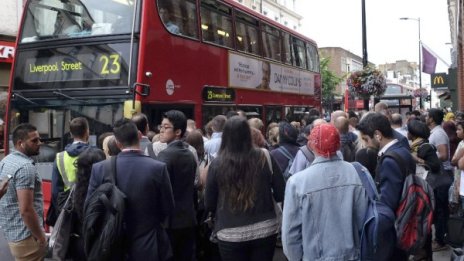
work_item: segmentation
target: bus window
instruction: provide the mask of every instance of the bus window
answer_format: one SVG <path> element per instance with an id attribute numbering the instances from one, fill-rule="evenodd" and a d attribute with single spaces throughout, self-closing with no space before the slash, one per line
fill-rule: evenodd
<path id="1" fill-rule="evenodd" d="M 55 38 L 80 37 L 94 35 L 101 35 L 117 33 L 130 33 L 131 29 L 134 4 L 133 0 L 124 1 L 112 0 L 93 1 L 89 0 L 75 1 L 45 0 L 32 0 L 27 7 L 25 23 L 31 26 L 26 26 L 21 36 L 21 42 L 30 42 Z"/>
<path id="2" fill-rule="evenodd" d="M 202 1 L 201 12 L 201 21 L 202 37 L 203 41 L 209 42 L 231 48 L 233 48 L 232 20 L 231 17 L 231 8 L 212 0 Z"/>
<path id="3" fill-rule="evenodd" d="M 282 32 L 282 44 L 283 58 L 283 62 L 289 65 L 292 65 L 292 50 L 291 46 L 290 36 L 288 33 Z"/>
<path id="4" fill-rule="evenodd" d="M 270 124 L 268 123 L 274 122 L 279 123 L 282 119 L 282 114 L 281 116 L 282 108 L 281 106 L 265 106 L 265 112 L 266 116 L 265 117 L 266 121 L 265 124 L 268 125 Z"/>
<path id="5" fill-rule="evenodd" d="M 278 61 L 282 61 L 280 38 L 280 34 L 279 30 L 271 26 L 264 24 L 263 27 L 262 35 L 263 47 L 263 52 L 265 57 L 268 58 Z"/>
<path id="6" fill-rule="evenodd" d="M 306 54 L 304 42 L 299 39 L 295 38 L 293 38 L 293 48 L 295 60 L 293 61 L 293 65 L 302 68 L 306 69 L 307 68 L 306 65 L 307 65 L 306 61 L 306 57 L 305 52 Z"/>
<path id="7" fill-rule="evenodd" d="M 202 107 L 202 123 L 203 127 L 216 116 L 219 115 L 226 115 L 230 111 L 234 111 L 236 110 L 235 106 L 231 105 L 225 105 L 219 104 L 221 105 L 206 105 Z"/>
<path id="8" fill-rule="evenodd" d="M 315 46 L 309 43 L 306 43 L 306 50 L 308 66 L 307 67 L 310 71 L 317 72 L 319 72 L 319 59 L 317 49 Z"/>
<path id="9" fill-rule="evenodd" d="M 258 55 L 261 55 L 261 52 L 259 42 L 259 36 L 258 21 L 251 17 L 237 12 L 236 19 L 236 44 L 237 50 Z"/>
<path id="10" fill-rule="evenodd" d="M 197 33 L 197 25 L 196 6 L 195 1 L 189 0 L 159 0 L 158 3 L 158 10 L 161 20 L 165 26 L 168 31 L 174 34 L 178 34 L 194 38 L 198 38 Z"/>
<path id="11" fill-rule="evenodd" d="M 238 105 L 237 110 L 241 110 L 244 111 L 248 119 L 253 118 L 261 118 L 263 114 L 262 110 L 263 110 L 262 106 L 254 105 L 256 106 L 249 105 L 251 106 L 239 106 Z"/>

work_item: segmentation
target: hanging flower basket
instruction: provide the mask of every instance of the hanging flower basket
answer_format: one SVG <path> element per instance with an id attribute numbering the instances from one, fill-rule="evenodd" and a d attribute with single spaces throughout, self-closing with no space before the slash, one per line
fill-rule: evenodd
<path id="1" fill-rule="evenodd" d="M 429 94 L 428 90 L 424 88 L 418 88 L 420 89 L 415 89 L 413 93 L 413 96 L 416 97 L 420 97 L 424 98 L 428 96 Z"/>
<path id="2" fill-rule="evenodd" d="M 363 70 L 354 72 L 349 76 L 347 80 L 347 84 L 349 88 L 349 91 L 355 93 L 360 97 L 364 98 L 368 98 L 372 95 L 377 97 L 383 95 L 387 87 L 386 82 L 385 76 L 378 70 L 366 66 Z"/>

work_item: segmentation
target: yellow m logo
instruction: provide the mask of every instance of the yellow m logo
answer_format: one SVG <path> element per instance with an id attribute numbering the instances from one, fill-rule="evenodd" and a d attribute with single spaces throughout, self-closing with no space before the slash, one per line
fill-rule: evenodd
<path id="1" fill-rule="evenodd" d="M 441 76 L 435 76 L 433 80 L 433 84 L 436 85 L 440 84 L 443 85 L 444 83 L 444 78 Z"/>

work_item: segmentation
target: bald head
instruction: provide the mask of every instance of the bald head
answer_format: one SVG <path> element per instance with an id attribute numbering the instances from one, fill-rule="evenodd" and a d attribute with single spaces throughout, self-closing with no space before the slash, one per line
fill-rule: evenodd
<path id="1" fill-rule="evenodd" d="M 392 128 L 396 128 L 401 127 L 403 126 L 403 122 L 402 115 L 398 113 L 395 113 L 391 115 L 391 122 Z"/>
<path id="2" fill-rule="evenodd" d="M 336 111 L 334 111 L 331 115 L 331 123 L 334 124 L 335 120 L 340 117 L 344 117 L 347 118 L 347 113 L 343 112 L 345 111 L 338 110 Z"/>
<path id="3" fill-rule="evenodd" d="M 375 103 L 374 110 L 376 112 L 382 113 L 382 111 L 387 110 L 388 110 L 388 106 L 387 104 L 383 102 L 380 102 L 376 104 Z"/>
<path id="4" fill-rule="evenodd" d="M 349 129 L 349 120 L 347 118 L 343 117 L 337 117 L 339 118 L 335 119 L 334 125 L 338 130 L 340 134 L 344 134 L 348 133 Z"/>
<path id="5" fill-rule="evenodd" d="M 389 109 L 387 104 L 383 102 L 378 102 L 374 107 L 374 111 L 380 113 L 385 116 L 391 121 L 391 113 Z"/>

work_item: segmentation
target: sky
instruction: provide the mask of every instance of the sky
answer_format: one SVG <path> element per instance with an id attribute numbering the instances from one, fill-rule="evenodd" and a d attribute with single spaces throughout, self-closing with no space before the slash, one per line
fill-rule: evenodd
<path id="1" fill-rule="evenodd" d="M 448 63 L 451 63 L 450 53 L 451 45 L 447 44 L 451 42 L 447 0 L 365 0 L 366 8 L 367 46 L 368 60 L 376 64 L 393 63 L 398 60 L 407 60 L 413 62 L 418 62 L 419 56 L 419 41 L 418 22 L 414 20 L 400 20 L 401 17 L 420 18 L 422 42 Z M 300 0 L 296 8 L 304 17 L 301 32 L 318 43 L 318 47 L 340 47 L 362 57 L 362 33 L 361 0 Z M 438 59 L 436 72 L 446 72 L 448 67 Z"/>

